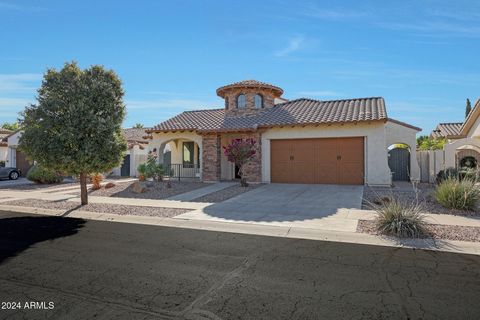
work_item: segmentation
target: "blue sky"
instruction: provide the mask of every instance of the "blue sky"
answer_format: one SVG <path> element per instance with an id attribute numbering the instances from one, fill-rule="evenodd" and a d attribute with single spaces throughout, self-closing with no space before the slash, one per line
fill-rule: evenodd
<path id="1" fill-rule="evenodd" d="M 0 0 L 0 122 L 13 121 L 26 104 L 33 101 L 43 73 L 49 67 L 60 68 L 65 61 L 76 60 L 83 67 L 98 63 L 117 72 L 124 84 L 128 112 L 125 127 L 140 122 L 150 127 L 184 110 L 223 107 L 223 102 L 214 94 L 217 87 L 244 79 L 256 79 L 283 87 L 287 99 L 307 97 L 325 100 L 360 97 L 383 96 L 386 100 L 389 116 L 422 127 L 425 135 L 439 122 L 463 121 L 466 97 L 474 102 L 480 95 L 480 1 L 287 1 L 42 1 Z"/>

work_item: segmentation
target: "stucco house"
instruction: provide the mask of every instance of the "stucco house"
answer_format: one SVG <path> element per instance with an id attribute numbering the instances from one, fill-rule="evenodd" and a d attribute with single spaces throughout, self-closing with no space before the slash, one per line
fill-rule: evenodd
<path id="1" fill-rule="evenodd" d="M 448 123 L 441 123 L 431 132 L 430 136 L 433 138 L 445 138 L 447 142 L 444 147 L 444 168 L 465 166 L 465 162 L 473 160 L 473 166 L 476 167 L 480 162 L 480 99 L 476 101 L 476 102 L 474 107 L 464 122 Z"/>
<path id="2" fill-rule="evenodd" d="M 4 129 L 0 128 L 0 162 L 6 162 L 7 158 L 8 145 L 7 138 L 9 135 L 13 133 L 14 132 L 6 129 Z"/>
<path id="3" fill-rule="evenodd" d="M 222 147 L 234 138 L 252 138 L 257 141 L 259 151 L 246 170 L 248 182 L 342 184 L 391 185 L 393 173 L 389 167 L 389 147 L 398 144 L 406 144 L 409 150 L 408 176 L 413 180 L 418 180 L 420 175 L 416 155 L 416 133 L 421 129 L 388 117 L 384 99 L 379 97 L 324 101 L 306 98 L 302 98 L 289 101 L 283 98 L 283 90 L 277 86 L 253 80 L 246 80 L 217 88 L 216 94 L 224 99 L 224 108 L 186 111 L 147 130 L 152 137 L 148 148 L 162 154 L 166 148 L 171 151 L 171 163 L 191 170 L 202 180 L 208 182 L 236 179 L 239 170 L 225 158 Z M 159 161 L 164 161 L 161 155 Z"/>
<path id="4" fill-rule="evenodd" d="M 21 130 L 16 130 L 18 131 L 12 132 L 3 139 L 7 146 L 6 163 L 6 167 L 16 167 L 21 171 L 21 175 L 25 177 L 28 172 L 28 170 L 32 167 L 32 163 L 28 160 L 26 155 L 18 149 L 19 139 L 24 131 Z"/>
<path id="5" fill-rule="evenodd" d="M 128 148 L 124 156 L 122 165 L 113 169 L 113 175 L 120 176 L 138 176 L 137 166 L 145 162 L 147 158 L 148 152 L 148 146 L 149 140 L 145 137 L 146 135 L 145 130 L 150 128 L 127 128 L 123 129 L 123 133 L 127 142 Z"/>

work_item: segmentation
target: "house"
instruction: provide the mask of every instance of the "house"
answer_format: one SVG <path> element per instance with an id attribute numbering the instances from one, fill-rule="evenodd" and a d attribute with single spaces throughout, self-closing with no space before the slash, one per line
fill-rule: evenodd
<path id="1" fill-rule="evenodd" d="M 8 144 L 6 138 L 14 131 L 12 131 L 5 129 L 0 128 L 0 163 L 1 163 L 5 164 L 7 159 Z"/>
<path id="2" fill-rule="evenodd" d="M 392 181 L 392 171 L 409 170 L 405 176 L 417 181 L 420 175 L 416 155 L 416 134 L 422 129 L 388 117 L 384 99 L 378 97 L 325 101 L 303 98 L 288 101 L 282 97 L 284 90 L 274 85 L 253 80 L 246 80 L 217 88 L 216 94 L 224 99 L 224 108 L 186 111 L 147 130 L 151 136 L 150 149 L 162 153 L 167 147 L 171 154 L 171 163 L 191 172 L 206 182 L 234 179 L 238 177 L 238 169 L 224 157 L 222 148 L 235 138 L 253 138 L 259 146 L 258 152 L 245 170 L 249 182 L 343 184 L 391 185 Z M 390 147 L 399 144 L 408 146 L 407 162 L 399 162 L 402 167 L 390 169 L 389 164 Z"/>
<path id="3" fill-rule="evenodd" d="M 444 147 L 444 168 L 455 167 L 455 168 L 464 167 L 477 167 L 480 162 L 480 99 L 479 99 L 470 113 L 464 122 L 448 123 L 441 123 L 431 132 L 430 136 L 433 138 L 445 138 L 447 142 Z"/>
<path id="4" fill-rule="evenodd" d="M 9 167 L 14 167 L 18 168 L 21 172 L 21 176 L 26 176 L 29 170 L 32 166 L 32 163 L 28 160 L 26 155 L 18 149 L 19 139 L 23 132 L 22 130 L 18 130 L 11 133 L 3 139 L 6 141 L 8 148 L 7 147 L 6 166 Z"/>
<path id="5" fill-rule="evenodd" d="M 138 176 L 137 168 L 140 164 L 145 162 L 147 158 L 148 152 L 148 145 L 149 141 L 146 137 L 145 128 L 127 128 L 123 129 L 123 133 L 127 141 L 128 149 L 124 157 L 122 165 L 113 169 L 113 175 L 120 176 Z"/>

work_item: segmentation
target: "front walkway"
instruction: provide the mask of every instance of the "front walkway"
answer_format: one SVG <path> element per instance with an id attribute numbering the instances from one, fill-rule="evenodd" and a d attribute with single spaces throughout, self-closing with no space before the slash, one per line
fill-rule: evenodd
<path id="1" fill-rule="evenodd" d="M 167 200 L 186 201 L 190 201 L 227 188 L 238 184 L 238 182 L 219 182 L 217 183 L 212 183 L 211 185 L 193 190 L 188 192 L 177 195 L 167 198 Z"/>

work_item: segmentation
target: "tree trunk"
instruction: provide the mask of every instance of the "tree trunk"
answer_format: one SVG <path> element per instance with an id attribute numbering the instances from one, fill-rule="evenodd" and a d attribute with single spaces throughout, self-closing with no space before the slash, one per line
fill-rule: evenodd
<path id="1" fill-rule="evenodd" d="M 85 173 L 81 173 L 80 176 L 81 197 L 81 205 L 87 205 L 88 203 L 87 183 L 87 174 Z"/>

